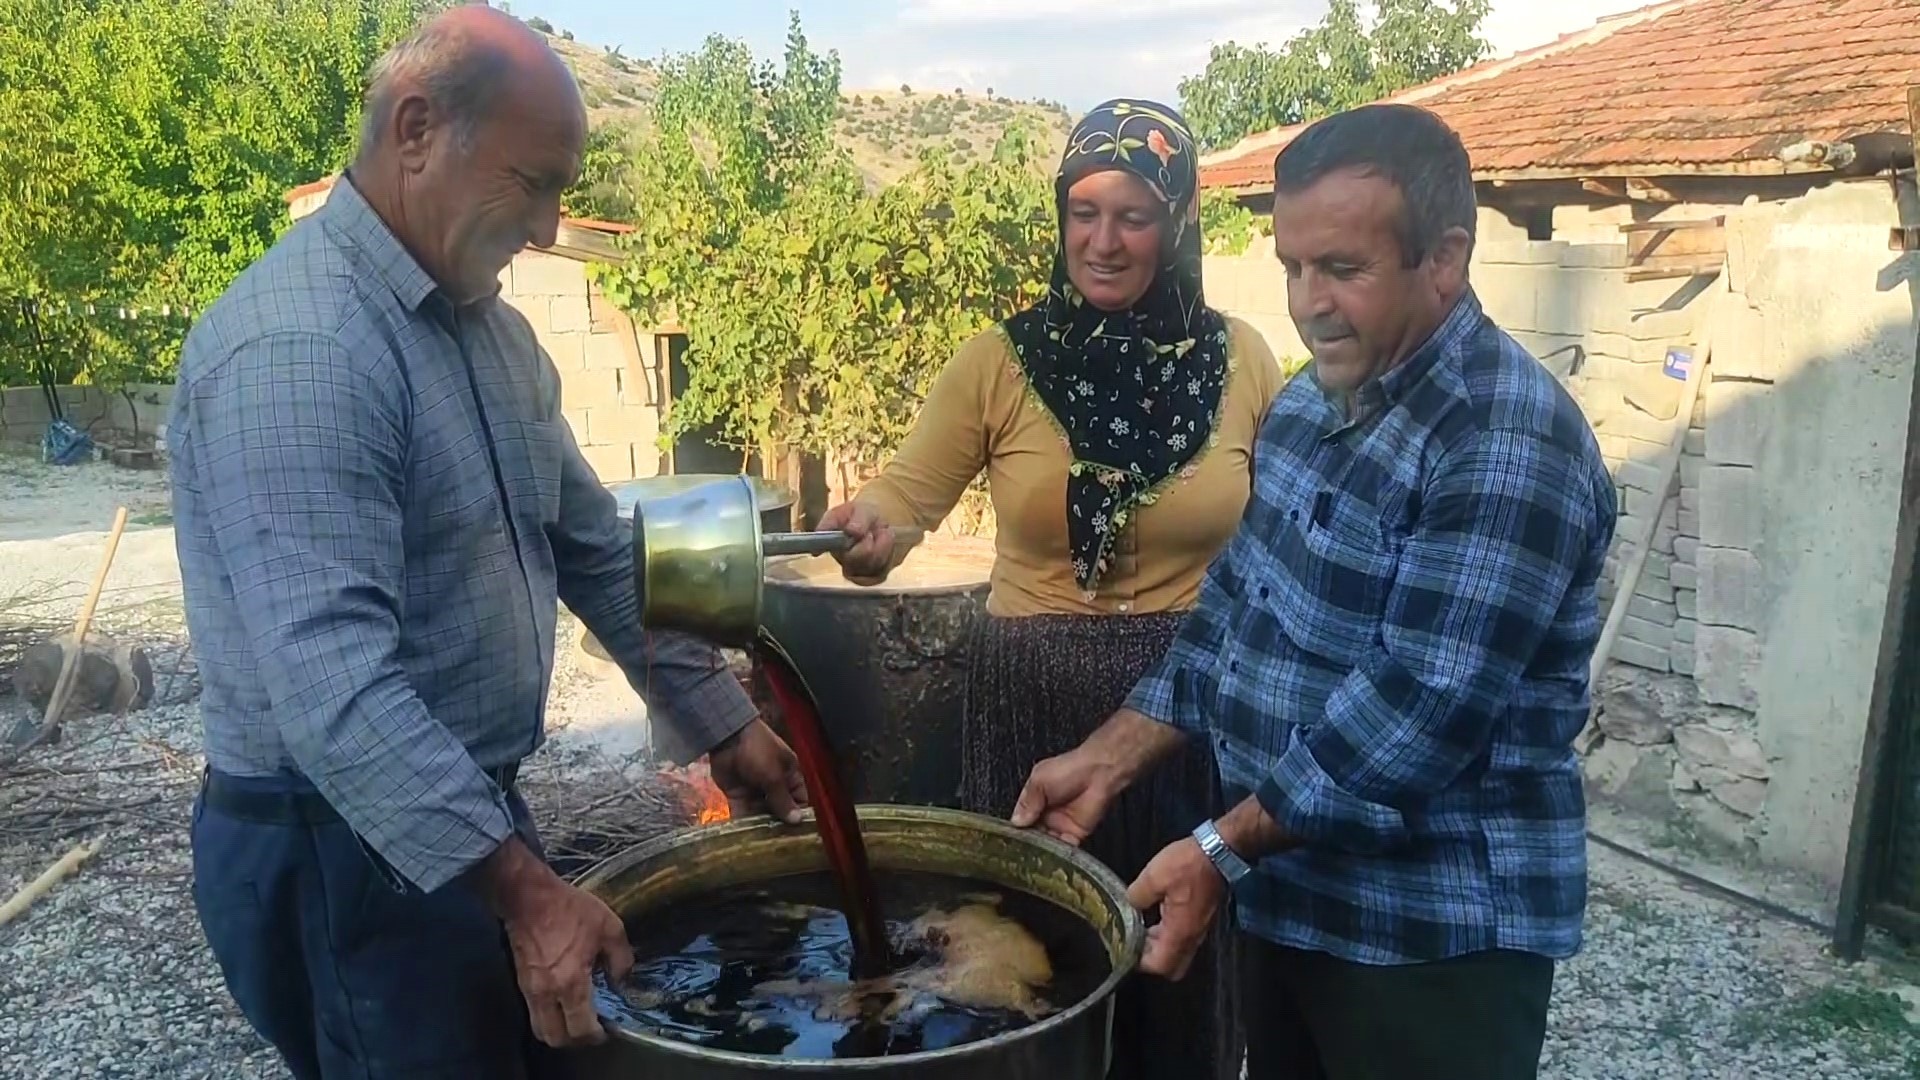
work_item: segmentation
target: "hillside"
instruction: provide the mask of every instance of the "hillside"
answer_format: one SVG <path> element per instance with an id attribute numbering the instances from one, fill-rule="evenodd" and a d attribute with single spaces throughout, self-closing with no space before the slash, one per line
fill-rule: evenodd
<path id="1" fill-rule="evenodd" d="M 1040 160 L 1050 170 L 1064 148 L 1071 121 L 1065 111 L 1058 106 L 961 93 L 927 93 L 904 88 L 843 94 L 837 130 L 859 166 L 869 176 L 882 181 L 892 181 L 911 169 L 919 153 L 928 147 L 947 146 L 963 161 L 986 157 L 1007 127 L 1023 119 L 1045 135 L 1045 152 Z"/>
<path id="2" fill-rule="evenodd" d="M 836 128 L 842 144 L 866 176 L 877 182 L 889 182 L 911 170 L 919 153 L 929 147 L 946 146 L 962 161 L 982 158 L 990 152 L 1003 131 L 1017 120 L 1025 120 L 1045 134 L 1046 153 L 1043 159 L 1049 169 L 1063 148 L 1072 118 L 1056 104 L 1015 101 L 989 95 L 923 91 L 901 87 L 888 90 L 845 91 Z M 550 29 L 541 19 L 528 23 L 549 36 L 552 45 L 575 72 L 594 123 L 615 122 L 645 127 L 658 78 L 651 63 L 574 40 L 566 31 Z"/>

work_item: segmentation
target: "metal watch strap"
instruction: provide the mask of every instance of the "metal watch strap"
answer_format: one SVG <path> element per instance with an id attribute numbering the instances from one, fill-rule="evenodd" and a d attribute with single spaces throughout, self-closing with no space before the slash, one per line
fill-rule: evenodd
<path id="1" fill-rule="evenodd" d="M 1192 834 L 1202 850 L 1221 873 L 1229 885 L 1236 884 L 1251 873 L 1251 866 L 1228 846 L 1218 832 L 1213 821 L 1207 820 L 1196 827 Z"/>

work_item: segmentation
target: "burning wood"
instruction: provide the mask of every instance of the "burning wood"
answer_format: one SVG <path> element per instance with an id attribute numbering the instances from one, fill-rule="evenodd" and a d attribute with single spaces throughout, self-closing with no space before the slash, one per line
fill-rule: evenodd
<path id="1" fill-rule="evenodd" d="M 704 761 L 687 768 L 647 766 L 638 769 L 593 753 L 550 751 L 531 758 L 520 775 L 520 790 L 534 814 L 550 865 L 569 880 L 621 851 L 688 827 L 729 820 L 727 798 L 713 782 Z"/>
<path id="2" fill-rule="evenodd" d="M 690 813 L 696 826 L 724 823 L 731 819 L 731 808 L 726 795 L 713 780 L 707 760 L 703 758 L 682 770 L 675 770 L 677 777 L 686 789 Z"/>

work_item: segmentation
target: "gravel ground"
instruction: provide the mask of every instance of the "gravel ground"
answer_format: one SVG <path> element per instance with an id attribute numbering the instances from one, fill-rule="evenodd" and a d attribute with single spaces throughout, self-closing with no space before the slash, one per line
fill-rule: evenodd
<path id="1" fill-rule="evenodd" d="M 106 462 L 92 461 L 58 469 L 41 464 L 32 453 L 18 446 L 0 445 L 0 490 L 7 492 L 0 504 L 0 541 L 36 540 L 110 529 L 117 506 L 125 506 L 129 512 L 129 532 L 161 526 L 171 520 L 165 472 L 120 469 Z"/>
<path id="2" fill-rule="evenodd" d="M 185 824 L 198 761 L 195 709 L 180 705 L 75 726 L 64 744 L 35 759 L 68 775 L 65 819 L 53 823 L 12 813 L 0 821 L 0 895 L 8 895 L 65 851 L 78 831 L 102 841 L 99 856 L 0 934 L 0 1077 L 125 1078 L 234 1080 L 286 1075 L 237 1015 L 205 950 L 188 894 Z M 1559 976 L 1542 1076 L 1573 1078 L 1920 1077 L 1920 1032 L 1908 1019 L 1906 998 L 1920 995 L 1873 964 L 1844 970 L 1822 956 L 1819 936 L 1742 907 L 1685 889 L 1663 875 L 1605 849 L 1595 848 L 1587 947 Z M 541 756 L 568 774 L 619 772 L 623 764 L 562 733 Z M 117 808 L 87 827 L 88 806 Z"/>
<path id="3" fill-rule="evenodd" d="M 85 835 L 100 844 L 97 857 L 0 933 L 0 1076 L 97 1078 L 278 1077 L 287 1075 L 235 1011 L 203 942 L 188 892 L 189 854 L 185 835 L 198 751 L 197 708 L 188 705 L 148 710 L 115 724 L 103 734 L 69 734 L 68 744 L 40 756 L 73 775 L 74 798 L 123 807 Z M 22 835 L 23 825 L 0 825 L 0 892 L 10 894 L 62 855 L 75 841 L 64 834 L 88 815 L 77 807 L 66 821 Z M 111 771 L 96 781 L 82 771 L 89 764 Z"/>
<path id="4" fill-rule="evenodd" d="M 1605 848 L 1591 846 L 1592 875 L 1585 950 L 1557 974 L 1542 1076 L 1588 1080 L 1639 1078 L 1920 1078 L 1920 1028 L 1914 1025 L 1909 1002 L 1920 1000 L 1912 984 L 1871 963 L 1845 967 L 1823 955 L 1823 936 L 1745 906 L 1686 888 L 1671 876 Z"/>
<path id="5" fill-rule="evenodd" d="M 204 946 L 188 892 L 187 816 L 201 762 L 191 667 L 161 642 L 178 637 L 177 569 L 163 513 L 165 492 L 143 473 L 61 471 L 51 479 L 0 459 L 8 506 L 0 518 L 0 600 L 29 594 L 68 619 L 96 564 L 112 506 L 131 504 L 142 519 L 122 542 L 103 605 L 102 626 L 156 645 L 162 704 L 128 717 L 74 722 L 60 745 L 40 748 L 0 784 L 0 901 L 11 895 L 81 839 L 99 841 L 99 855 L 0 933 L 0 1079 L 140 1080 L 279 1078 L 287 1074 L 239 1017 Z M 1842 968 L 1823 955 L 1820 935 L 1685 886 L 1646 865 L 1596 846 L 1585 950 L 1558 973 L 1542 1076 L 1586 1080 L 1657 1078 L 1920 1078 L 1919 991 L 1886 964 Z M 649 780 L 644 713 L 631 689 L 573 648 L 579 628 L 565 620 L 550 712 L 551 741 L 525 773 L 537 814 L 551 821 L 576 821 Z M 660 827 L 658 802 L 624 803 L 637 831 Z M 0 732 L 9 731 L 20 704 L 0 689 Z"/>

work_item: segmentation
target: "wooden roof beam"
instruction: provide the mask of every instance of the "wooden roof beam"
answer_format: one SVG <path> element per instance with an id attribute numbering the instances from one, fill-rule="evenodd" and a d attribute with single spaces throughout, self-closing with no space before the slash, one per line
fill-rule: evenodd
<path id="1" fill-rule="evenodd" d="M 1622 202 L 1642 202 L 1662 204 L 1677 204 L 1685 201 L 1666 188 L 1648 179 L 1635 177 L 1604 179 L 1584 179 L 1579 182 L 1582 190 L 1590 194 Z"/>

